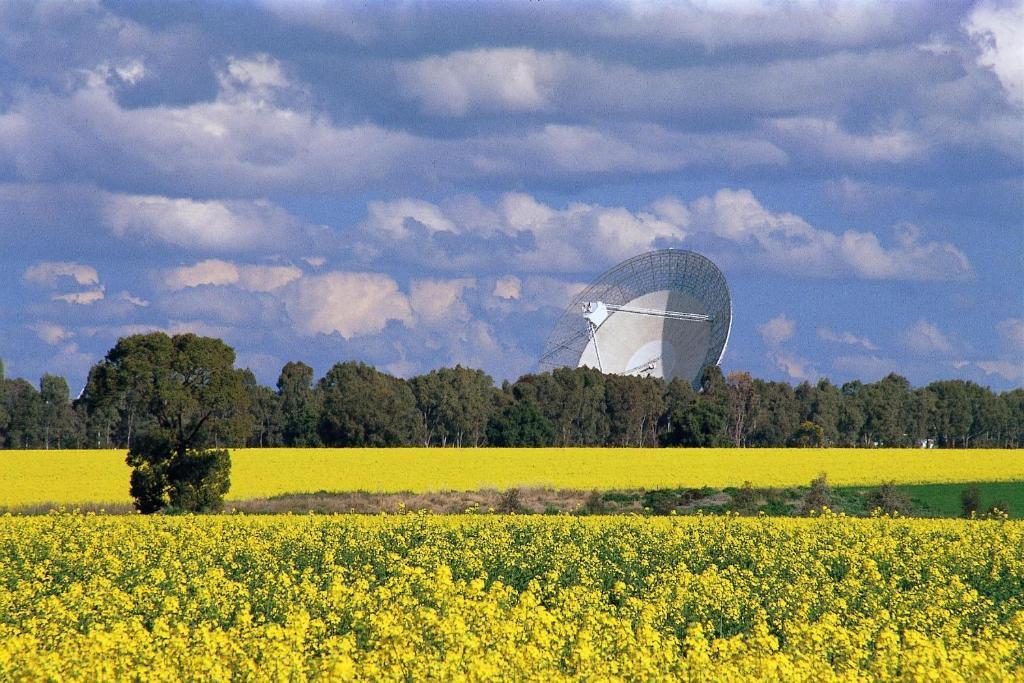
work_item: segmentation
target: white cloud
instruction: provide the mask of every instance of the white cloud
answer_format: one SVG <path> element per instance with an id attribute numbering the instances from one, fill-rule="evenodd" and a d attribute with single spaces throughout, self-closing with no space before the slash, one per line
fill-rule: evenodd
<path id="1" fill-rule="evenodd" d="M 748 190 L 721 189 L 712 196 L 701 197 L 688 204 L 675 197 L 664 197 L 637 211 L 574 201 L 563 208 L 552 207 L 525 193 L 505 193 L 491 206 L 474 197 L 461 196 L 437 204 L 408 198 L 370 203 L 362 230 L 375 244 L 372 253 L 396 252 L 396 241 L 409 243 L 401 253 L 409 259 L 448 269 L 479 268 L 484 264 L 512 266 L 522 271 L 578 271 L 612 263 L 648 250 L 666 246 L 691 246 L 721 259 L 724 266 L 751 267 L 797 276 L 927 280 L 969 279 L 974 273 L 964 253 L 949 243 L 923 241 L 919 230 L 907 224 L 898 225 L 894 241 L 886 246 L 874 233 L 849 230 L 841 235 L 816 228 L 796 214 L 770 211 Z M 713 236 L 710 250 L 699 246 Z"/>
<path id="2" fill-rule="evenodd" d="M 464 289 L 476 287 L 476 280 L 468 278 L 448 280 L 425 279 L 411 281 L 409 303 L 417 318 L 429 324 L 436 324 L 454 320 L 467 320 L 470 316 L 469 311 L 461 297 Z"/>
<path id="3" fill-rule="evenodd" d="M 1024 382 L 1024 361 L 1000 360 L 993 360 L 989 361 L 980 361 L 976 363 L 977 367 L 988 375 L 995 375 L 1012 382 Z"/>
<path id="4" fill-rule="evenodd" d="M 1016 318 L 1009 318 L 997 323 L 995 327 L 997 333 L 1005 347 L 1012 352 L 1024 352 L 1024 319 Z"/>
<path id="5" fill-rule="evenodd" d="M 764 207 L 749 190 L 721 189 L 713 197 L 701 197 L 690 204 L 691 222 L 688 227 L 692 233 L 708 232 L 745 248 L 745 258 L 757 261 L 765 269 L 813 276 L 834 277 L 847 274 L 867 279 L 955 280 L 971 278 L 973 271 L 965 254 L 952 244 L 920 241 L 920 231 L 906 224 L 898 226 L 896 244 L 885 246 L 875 233 L 849 230 L 840 235 L 813 227 L 800 217 L 790 213 L 775 213 Z"/>
<path id="6" fill-rule="evenodd" d="M 825 341 L 863 347 L 865 349 L 869 351 L 878 351 L 879 347 L 866 337 L 859 337 L 847 331 L 841 332 L 836 332 L 828 328 L 820 327 L 816 330 L 818 338 Z"/>
<path id="7" fill-rule="evenodd" d="M 118 294 L 118 298 L 131 304 L 138 307 L 147 307 L 151 304 L 149 301 L 133 295 L 127 291 L 123 291 Z"/>
<path id="8" fill-rule="evenodd" d="M 901 341 L 914 353 L 924 355 L 949 353 L 953 351 L 953 345 L 941 331 L 933 324 L 922 318 L 917 321 L 914 325 L 900 334 Z"/>
<path id="9" fill-rule="evenodd" d="M 368 204 L 368 217 L 364 227 L 379 233 L 386 238 L 403 238 L 409 236 L 408 221 L 424 227 L 430 232 L 457 232 L 456 226 L 446 217 L 441 209 L 432 203 L 416 199 L 402 198 L 389 201 L 373 201 Z"/>
<path id="10" fill-rule="evenodd" d="M 820 375 L 812 366 L 809 360 L 791 352 L 778 350 L 770 352 L 769 357 L 779 369 L 783 371 L 791 380 L 802 381 L 811 381 L 816 379 Z"/>
<path id="11" fill-rule="evenodd" d="M 41 262 L 26 269 L 23 278 L 26 282 L 51 288 L 55 288 L 62 279 L 69 278 L 79 285 L 87 286 L 99 284 L 98 272 L 94 267 L 74 262 Z"/>
<path id="12" fill-rule="evenodd" d="M 50 345 L 56 345 L 73 337 L 72 333 L 61 326 L 54 323 L 46 322 L 40 322 L 29 325 L 30 329 L 35 332 L 40 339 Z"/>
<path id="13" fill-rule="evenodd" d="M 792 338 L 795 332 L 795 325 L 794 321 L 786 317 L 785 314 L 781 314 L 756 327 L 763 340 L 769 347 L 776 347 Z"/>
<path id="14" fill-rule="evenodd" d="M 173 291 L 204 285 L 226 285 L 238 282 L 239 274 L 237 266 L 233 263 L 215 259 L 209 259 L 190 266 L 179 267 L 170 271 L 164 275 L 163 282 L 164 286 Z"/>
<path id="15" fill-rule="evenodd" d="M 317 269 L 323 267 L 326 263 L 326 258 L 319 256 L 312 256 L 308 257 L 304 257 L 303 260 L 305 262 L 310 266 Z"/>
<path id="16" fill-rule="evenodd" d="M 166 288 L 173 291 L 205 285 L 220 286 L 233 285 L 245 290 L 255 292 L 267 292 L 277 290 L 302 276 L 302 271 L 294 266 L 241 265 L 217 259 L 209 259 L 190 266 L 179 267 L 166 272 L 163 277 L 163 283 Z"/>
<path id="17" fill-rule="evenodd" d="M 416 61 L 400 63 L 396 67 L 399 86 L 405 95 L 420 102 L 424 111 L 433 114 L 453 116 L 463 116 L 472 110 L 511 112 L 530 112 L 544 109 L 550 103 L 554 86 L 566 73 L 570 59 L 565 53 L 541 53 L 530 49 L 495 48 L 456 52 L 443 56 L 431 56 Z"/>
<path id="18" fill-rule="evenodd" d="M 771 120 L 768 130 L 786 142 L 786 149 L 802 149 L 811 152 L 812 156 L 853 163 L 902 162 L 921 156 L 925 150 L 925 145 L 913 132 L 902 130 L 881 131 L 857 135 L 844 130 L 835 120 L 810 117 L 792 117 Z"/>
<path id="19" fill-rule="evenodd" d="M 497 278 L 491 295 L 501 299 L 510 300 L 516 300 L 520 298 L 522 294 L 522 282 L 518 277 L 511 275 Z"/>
<path id="20" fill-rule="evenodd" d="M 856 355 L 836 357 L 833 361 L 834 367 L 841 372 L 845 372 L 862 381 L 869 382 L 878 380 L 894 371 L 897 366 L 896 360 L 880 357 L 873 355 Z"/>
<path id="21" fill-rule="evenodd" d="M 381 332 L 390 320 L 396 320 L 412 327 L 414 320 L 409 301 L 392 278 L 384 274 L 336 271 L 316 276 L 307 276 L 289 285 L 284 297 L 288 313 L 302 334 L 306 335 L 339 333 L 345 339 Z"/>
<path id="22" fill-rule="evenodd" d="M 82 175 L 122 185 L 143 186 L 163 194 L 243 195 L 256 198 L 271 192 L 325 190 L 368 186 L 393 173 L 414 177 L 430 169 L 414 160 L 438 158 L 424 152 L 432 145 L 410 134 L 365 122 L 341 127 L 311 110 L 303 95 L 306 88 L 289 83 L 281 65 L 259 54 L 250 58 L 232 57 L 218 75 L 220 88 L 216 98 L 183 105 L 122 106 L 115 89 L 103 79 L 94 79 L 65 94 L 41 90 L 24 90 L 0 115 L 0 157 L 23 178 L 38 180 Z M 194 213 L 200 207 L 185 207 Z"/>
<path id="23" fill-rule="evenodd" d="M 154 239 L 180 247 L 222 250 L 242 250 L 279 245 L 300 227 L 299 221 L 284 210 L 265 200 L 247 201 L 200 201 L 189 199 L 176 199 L 159 196 L 127 195 L 110 195 L 102 206 L 103 216 L 115 234 L 121 237 L 135 236 Z"/>
<path id="24" fill-rule="evenodd" d="M 296 89 L 286 76 L 282 64 L 266 54 L 257 54 L 250 57 L 228 56 L 226 68 L 217 74 L 221 97 L 228 101 L 239 102 L 259 107 L 271 104 L 280 95 Z"/>
<path id="25" fill-rule="evenodd" d="M 965 22 L 965 30 L 975 42 L 979 51 L 977 59 L 979 65 L 990 68 L 997 76 L 1011 101 L 1024 106 L 1024 2 L 1017 0 L 1008 3 L 982 2 L 973 11 Z"/>
<path id="26" fill-rule="evenodd" d="M 499 262 L 525 271 L 578 270 L 621 259 L 652 248 L 659 240 L 678 244 L 685 235 L 681 227 L 648 211 L 632 212 L 626 209 L 575 202 L 562 209 L 553 208 L 524 193 L 506 193 L 491 207 L 472 197 L 458 197 L 441 205 L 410 199 L 370 203 L 368 218 L 361 226 L 364 233 L 384 249 L 393 251 L 396 239 L 409 241 L 408 256 L 416 260 L 430 261 L 440 267 L 450 268 L 454 265 L 477 268 L 482 264 Z M 440 243 L 432 240 L 440 232 L 449 238 Z M 457 253 L 466 244 L 467 252 Z"/>
<path id="27" fill-rule="evenodd" d="M 73 304 L 84 305 L 90 305 L 104 299 L 106 295 L 102 287 L 97 289 L 63 294 L 54 294 L 51 298 L 55 301 L 61 301 Z"/>

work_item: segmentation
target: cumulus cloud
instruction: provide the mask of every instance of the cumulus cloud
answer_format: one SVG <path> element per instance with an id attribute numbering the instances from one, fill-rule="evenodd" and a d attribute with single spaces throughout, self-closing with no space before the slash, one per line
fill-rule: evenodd
<path id="1" fill-rule="evenodd" d="M 56 288 L 62 279 L 69 278 L 79 285 L 87 286 L 99 284 L 99 276 L 97 271 L 94 267 L 74 262 L 52 262 L 48 261 L 38 263 L 26 269 L 23 276 L 25 282 L 52 288 Z"/>
<path id="2" fill-rule="evenodd" d="M 783 314 L 781 314 L 756 327 L 764 343 L 771 347 L 775 347 L 791 339 L 795 332 L 795 322 Z"/>
<path id="3" fill-rule="evenodd" d="M 269 292 L 280 288 L 302 276 L 302 270 L 292 266 L 238 265 L 234 263 L 217 259 L 209 259 L 190 266 L 179 267 L 166 272 L 163 277 L 163 283 L 166 288 L 173 291 L 204 285 L 235 285 L 244 290 L 256 292 Z"/>
<path id="4" fill-rule="evenodd" d="M 51 322 L 39 322 L 29 325 L 29 328 L 36 333 L 41 340 L 50 345 L 56 345 L 69 339 L 73 336 L 73 333 L 61 326 Z"/>
<path id="5" fill-rule="evenodd" d="M 1012 382 L 1024 382 L 1024 360 L 992 360 L 988 361 L 977 361 L 976 366 L 988 375 L 994 375 Z"/>
<path id="6" fill-rule="evenodd" d="M 471 109 L 490 111 L 527 112 L 546 108 L 551 97 L 553 84 L 565 73 L 568 56 L 564 53 L 542 53 L 529 49 L 498 48 L 455 52 L 444 56 L 431 56 L 415 61 L 400 63 L 396 66 L 399 88 L 410 98 L 418 101 L 427 113 L 462 117 Z"/>
<path id="7" fill-rule="evenodd" d="M 419 200 L 404 199 L 371 203 L 367 220 L 361 225 L 363 233 L 389 251 L 395 254 L 395 239 L 403 240 L 409 244 L 403 253 L 412 260 L 425 261 L 442 268 L 481 267 L 499 263 L 526 271 L 549 270 L 577 270 L 628 257 L 662 242 L 678 244 L 685 235 L 680 226 L 646 211 L 634 212 L 621 208 L 575 202 L 562 209 L 548 206 L 527 193 L 506 193 L 491 206 L 471 197 L 459 197 L 439 205 Z"/>
<path id="8" fill-rule="evenodd" d="M 664 197 L 637 211 L 574 201 L 562 209 L 548 205 L 527 193 L 505 193 L 491 206 L 474 197 L 461 196 L 437 204 L 408 198 L 371 202 L 361 231 L 377 243 L 374 253 L 390 253 L 443 268 L 477 268 L 499 264 L 527 271 L 577 271 L 608 264 L 653 248 L 672 246 L 699 247 L 714 238 L 705 251 L 722 257 L 725 264 L 806 276 L 829 277 L 853 276 L 868 279 L 952 280 L 972 278 L 974 272 L 965 254 L 952 244 L 924 240 L 919 229 L 907 224 L 898 225 L 893 241 L 886 245 L 875 233 L 849 230 L 839 235 L 813 226 L 796 214 L 770 211 L 748 190 L 723 189 L 688 203 L 676 197 Z"/>
<path id="9" fill-rule="evenodd" d="M 901 365 L 896 360 L 871 354 L 872 355 L 850 355 L 838 356 L 833 360 L 833 364 L 836 369 L 866 382 L 876 381 L 892 372 Z"/>
<path id="10" fill-rule="evenodd" d="M 848 230 L 840 235 L 813 227 L 797 214 L 773 212 L 763 206 L 749 190 L 721 189 L 712 196 L 695 200 L 689 207 L 691 232 L 708 232 L 744 248 L 745 255 L 758 261 L 764 268 L 783 272 L 832 277 L 846 275 L 869 279 L 950 280 L 968 279 L 974 275 L 966 254 L 952 244 L 921 240 L 920 230 L 906 224 L 898 226 L 895 243 L 886 247 L 875 233 Z"/>
<path id="11" fill-rule="evenodd" d="M 817 379 L 819 373 L 813 367 L 809 360 L 789 351 L 775 350 L 770 353 L 769 357 L 774 363 L 776 367 L 784 372 L 789 379 L 796 381 L 811 381 Z"/>
<path id="12" fill-rule="evenodd" d="M 425 279 L 412 281 L 410 289 L 409 304 L 417 317 L 429 324 L 437 324 L 452 320 L 466 320 L 471 316 L 462 297 L 463 290 L 477 286 L 475 279 L 463 278 L 464 279 L 447 280 Z"/>
<path id="13" fill-rule="evenodd" d="M 381 332 L 390 320 L 398 321 L 410 326 L 414 324 L 413 312 L 407 297 L 392 278 L 384 274 L 359 272 L 331 272 L 321 275 L 305 277 L 290 285 L 285 297 L 287 311 L 301 333 L 309 335 L 338 333 L 345 339 Z"/>
<path id="14" fill-rule="evenodd" d="M 518 277 L 511 275 L 501 277 L 496 280 L 491 294 L 499 299 L 514 300 L 520 299 L 522 292 L 522 282 Z"/>
<path id="15" fill-rule="evenodd" d="M 796 381 L 808 381 L 816 379 L 819 375 L 812 362 L 784 346 L 795 336 L 795 322 L 783 313 L 757 326 L 757 330 L 768 349 L 767 357 L 774 367 L 784 372 L 788 379 Z"/>
<path id="16" fill-rule="evenodd" d="M 980 2 L 965 21 L 965 29 L 975 42 L 978 50 L 977 60 L 980 65 L 991 68 L 1000 81 L 1010 100 L 1019 105 L 1024 105 L 1024 2 L 1018 0 L 1007 3 Z"/>
<path id="17" fill-rule="evenodd" d="M 1008 351 L 1024 353 L 1024 319 L 1016 318 L 1009 318 L 996 323 L 995 328 L 997 334 Z"/>
<path id="18" fill-rule="evenodd" d="M 101 288 L 64 294 L 54 294 L 51 298 L 55 301 L 60 301 L 72 304 L 85 305 L 90 305 L 102 300 L 105 298 L 105 291 Z"/>
<path id="19" fill-rule="evenodd" d="M 940 331 L 936 325 L 922 318 L 917 321 L 914 325 L 900 334 L 900 339 L 912 352 L 923 355 L 940 354 L 945 354 L 953 351 L 953 346 L 949 339 Z"/>
<path id="20" fill-rule="evenodd" d="M 859 346 L 869 351 L 878 351 L 879 347 L 866 337 L 859 337 L 848 331 L 840 332 L 836 332 L 828 328 L 820 327 L 816 330 L 818 339 L 825 341 L 855 346 Z"/>
<path id="21" fill-rule="evenodd" d="M 300 222 L 288 212 L 265 200 L 250 201 L 203 201 L 156 196 L 126 195 L 110 195 L 102 207 L 103 217 L 115 234 L 121 237 L 137 236 L 186 248 L 201 248 L 222 251 L 244 250 L 279 245 L 300 227 Z"/>
<path id="22" fill-rule="evenodd" d="M 807 117 L 792 117 L 771 120 L 769 130 L 787 143 L 786 148 L 802 150 L 814 158 L 826 158 L 841 162 L 864 163 L 886 162 L 891 163 L 902 162 L 920 156 L 926 147 L 912 132 L 904 130 L 881 131 L 857 135 L 844 130 L 836 120 Z"/>

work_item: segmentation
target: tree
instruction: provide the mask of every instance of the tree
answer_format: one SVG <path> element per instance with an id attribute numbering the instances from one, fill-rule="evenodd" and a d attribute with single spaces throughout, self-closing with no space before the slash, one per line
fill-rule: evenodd
<path id="1" fill-rule="evenodd" d="M 727 443 L 725 435 L 726 409 L 718 403 L 699 396 L 689 409 L 673 421 L 672 429 L 662 435 L 662 444 L 668 446 L 709 447 L 723 446 Z"/>
<path id="2" fill-rule="evenodd" d="M 794 434 L 790 442 L 792 445 L 800 447 L 824 447 L 825 435 L 823 427 L 808 420 L 803 422 Z"/>
<path id="3" fill-rule="evenodd" d="M 3 380 L 3 409 L 7 416 L 6 436 L 4 440 L 7 448 L 23 449 L 34 447 L 42 443 L 42 402 L 39 393 L 33 385 L 24 379 L 19 378 L 11 380 Z"/>
<path id="4" fill-rule="evenodd" d="M 665 409 L 664 392 L 664 383 L 654 378 L 618 375 L 610 375 L 605 378 L 606 408 L 609 420 L 609 434 L 608 441 L 609 445 L 643 447 L 656 445 L 657 433 L 659 421 Z"/>
<path id="5" fill-rule="evenodd" d="M 269 447 L 282 445 L 281 411 L 279 407 L 279 396 L 268 387 L 259 385 L 252 371 L 246 370 L 244 383 L 249 397 L 250 413 L 252 430 L 246 441 L 247 445 L 255 447 Z"/>
<path id="6" fill-rule="evenodd" d="M 746 372 L 731 372 L 727 378 L 727 387 L 729 399 L 728 428 L 730 438 L 734 446 L 738 447 L 746 445 L 747 435 L 753 422 L 756 405 L 756 395 L 753 389 L 753 381 L 751 375 Z"/>
<path id="7" fill-rule="evenodd" d="M 403 380 L 380 372 L 367 364 L 347 362 L 334 365 L 317 385 L 322 399 L 319 433 L 323 443 L 329 446 L 383 447 L 412 445 L 421 441 L 422 421 L 412 390 Z"/>
<path id="8" fill-rule="evenodd" d="M 209 446 L 215 442 L 242 443 L 250 430 L 249 402 L 243 371 L 234 368 L 235 352 L 221 340 L 189 334 L 171 336 L 158 332 L 121 338 L 91 373 L 91 400 L 98 405 L 115 405 L 121 412 L 130 411 L 144 418 L 145 428 L 132 439 L 126 462 L 132 467 L 131 492 L 140 511 L 150 513 L 171 506 L 194 511 L 218 509 L 228 489 L 230 478 L 230 458 L 226 450 L 210 450 Z"/>
<path id="9" fill-rule="evenodd" d="M 493 379 L 481 370 L 473 370 L 457 364 L 455 368 L 442 368 L 414 378 L 409 381 L 425 424 L 424 445 L 456 446 L 479 446 L 486 437 L 486 427 L 493 407 L 495 390 Z"/>
<path id="10" fill-rule="evenodd" d="M 522 398 L 503 407 L 490 419 L 487 429 L 488 442 L 492 445 L 506 447 L 539 447 L 552 445 L 556 437 L 556 430 L 550 421 L 543 415 L 534 401 L 529 398 Z"/>
<path id="11" fill-rule="evenodd" d="M 74 436 L 75 419 L 70 400 L 70 394 L 67 382 L 63 377 L 48 374 L 44 374 L 40 381 L 41 418 L 44 448 L 50 449 L 52 443 L 60 450 L 66 438 Z"/>
<path id="12" fill-rule="evenodd" d="M 283 444 L 287 446 L 297 447 L 318 446 L 321 442 L 317 431 L 320 411 L 318 397 L 313 389 L 313 381 L 314 373 L 311 367 L 301 362 L 287 362 L 282 369 L 277 384 Z"/>

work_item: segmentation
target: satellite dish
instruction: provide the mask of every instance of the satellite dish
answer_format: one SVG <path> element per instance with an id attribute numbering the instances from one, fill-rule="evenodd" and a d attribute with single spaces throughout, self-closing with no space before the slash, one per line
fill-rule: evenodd
<path id="1" fill-rule="evenodd" d="M 546 342 L 539 364 L 549 367 L 592 367 L 608 373 L 687 380 L 697 388 L 705 366 L 718 364 L 723 356 L 731 328 L 731 299 L 724 275 L 709 259 L 692 251 L 665 249 L 642 254 L 622 262 L 607 271 L 575 298 L 559 319 Z"/>

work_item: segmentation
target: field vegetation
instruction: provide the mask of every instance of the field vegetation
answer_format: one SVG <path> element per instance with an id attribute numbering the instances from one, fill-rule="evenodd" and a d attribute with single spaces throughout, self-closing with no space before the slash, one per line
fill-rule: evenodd
<path id="1" fill-rule="evenodd" d="M 882 483 L 967 485 L 962 482 L 1024 482 L 1024 452 L 1007 450 L 819 449 L 502 449 L 498 448 L 458 449 L 401 448 L 391 449 L 236 449 L 231 451 L 232 473 L 228 501 L 267 498 L 284 494 L 326 492 L 431 492 L 532 487 L 589 490 L 741 487 L 746 481 L 759 488 L 805 486 L 823 471 L 833 486 L 876 486 Z M 123 450 L 98 451 L 7 451 L 0 454 L 0 507 L 48 504 L 129 503 L 129 474 Z"/>
<path id="2" fill-rule="evenodd" d="M 814 519 L 745 519 L 728 516 L 674 518 L 465 516 L 129 517 L 62 515 L 0 518 L 0 673 L 12 680 L 487 680 L 568 680 L 582 677 L 645 680 L 776 679 L 797 680 L 1021 680 L 1024 668 L 1024 524 L 1004 521 L 848 519 L 827 514 Z"/>

